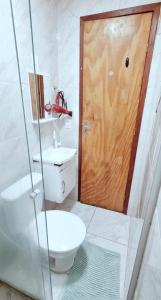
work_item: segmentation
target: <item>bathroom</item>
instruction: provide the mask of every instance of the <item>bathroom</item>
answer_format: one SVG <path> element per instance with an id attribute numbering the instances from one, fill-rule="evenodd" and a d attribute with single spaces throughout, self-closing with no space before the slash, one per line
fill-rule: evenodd
<path id="1" fill-rule="evenodd" d="M 32 299 L 51 300 L 82 299 L 159 300 L 161 293 L 161 194 L 160 190 L 161 176 L 161 87 L 160 80 L 161 58 L 161 43 L 160 2 L 144 0 L 88 0 L 84 1 L 64 0 L 1 0 L 0 5 L 0 23 L 1 48 L 0 55 L 0 168 L 1 172 L 0 181 L 0 299 Z M 137 106 L 127 106 L 127 98 L 138 100 Z M 109 38 L 105 45 L 101 33 L 101 29 Z M 114 105 L 109 101 L 100 102 L 114 96 Z M 117 130 L 116 139 L 110 134 L 112 130 Z M 132 36 L 132 42 L 128 43 L 128 34 Z M 116 163 L 112 158 L 116 153 Z M 106 81 L 106 87 L 101 85 Z M 126 161 L 121 157 L 126 155 Z M 102 157 L 108 159 L 103 162 Z"/>

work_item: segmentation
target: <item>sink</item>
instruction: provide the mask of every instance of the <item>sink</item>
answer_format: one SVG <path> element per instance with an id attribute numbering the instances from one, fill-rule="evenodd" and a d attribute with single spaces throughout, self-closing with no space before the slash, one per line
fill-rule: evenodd
<path id="1" fill-rule="evenodd" d="M 61 147 L 57 148 L 51 147 L 43 151 L 42 152 L 42 157 L 43 163 L 53 164 L 60 165 L 64 164 L 65 162 L 69 161 L 76 155 L 77 151 L 76 149 L 72 148 Z M 38 162 L 40 162 L 40 154 L 38 154 L 33 157 L 33 161 Z"/>

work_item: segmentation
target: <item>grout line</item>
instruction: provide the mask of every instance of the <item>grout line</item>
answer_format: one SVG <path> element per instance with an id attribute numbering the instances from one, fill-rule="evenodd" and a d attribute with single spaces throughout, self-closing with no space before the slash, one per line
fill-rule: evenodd
<path id="1" fill-rule="evenodd" d="M 97 209 L 97 207 L 95 207 L 93 214 L 87 226 L 87 233 L 92 234 L 95 236 L 101 238 L 105 240 L 110 241 L 117 244 L 124 246 L 128 248 L 128 242 L 127 240 L 127 244 L 124 244 L 120 242 L 116 241 L 114 241 L 108 238 L 108 239 L 96 234 L 93 234 L 93 233 L 88 231 L 90 225 L 93 219 Z"/>
<path id="2" fill-rule="evenodd" d="M 87 229 L 87 233 L 95 236 L 96 237 L 103 239 L 107 241 L 114 242 L 112 243 L 118 244 L 127 248 L 128 248 L 128 244 L 124 244 L 120 242 L 112 240 L 113 239 L 106 238 L 91 232 L 90 233 Z"/>
<path id="3" fill-rule="evenodd" d="M 87 230 L 87 234 L 88 233 L 88 229 L 95 214 L 97 208 L 95 206 L 94 211 L 89 222 L 86 230 Z"/>
<path id="4" fill-rule="evenodd" d="M 128 248 L 128 241 L 127 244 L 112 240 L 113 239 L 106 238 L 96 234 L 88 231 L 90 225 L 93 219 L 97 209 L 97 207 L 94 207 L 94 211 L 86 228 L 87 232 L 88 233 L 97 237 L 103 239 L 107 241 L 109 241 L 114 243 L 125 247 Z M 71 200 L 70 198 L 69 200 Z M 76 212 L 75 214 L 77 214 Z"/>

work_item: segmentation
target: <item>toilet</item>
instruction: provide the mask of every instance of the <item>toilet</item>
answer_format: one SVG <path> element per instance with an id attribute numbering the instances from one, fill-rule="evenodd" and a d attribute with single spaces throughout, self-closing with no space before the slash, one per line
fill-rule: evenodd
<path id="1" fill-rule="evenodd" d="M 77 216 L 69 212 L 67 212 L 58 210 L 46 211 L 47 220 L 49 252 L 50 260 L 50 267 L 54 272 L 61 273 L 67 272 L 72 266 L 78 249 L 84 240 L 86 235 L 86 227 L 82 220 Z M 51 202 L 57 203 L 59 204 L 64 202 L 71 191 L 72 191 L 76 184 L 76 160 L 77 150 L 72 148 L 60 147 L 58 148 L 50 147 L 42 151 L 43 172 L 45 193 L 45 199 Z M 41 172 L 41 158 L 40 153 L 33 156 L 33 163 L 35 172 Z M 42 211 L 37 218 L 39 227 L 43 226 L 44 213 Z"/>
<path id="2" fill-rule="evenodd" d="M 57 210 L 48 211 L 46 212 L 42 211 L 43 205 L 42 177 L 41 173 L 34 172 L 32 175 L 34 192 L 36 192 L 35 203 L 37 222 L 41 249 L 46 251 L 47 246 L 46 241 L 46 230 L 44 230 L 45 222 L 44 223 L 46 213 L 47 223 L 48 239 L 50 266 L 51 270 L 58 273 L 65 273 L 72 267 L 77 251 L 85 239 L 86 233 L 86 226 L 80 218 L 74 214 L 69 212 Z M 1 200 L 6 211 L 9 212 L 8 217 L 8 222 L 9 226 L 15 226 L 15 232 L 22 234 L 25 229 L 32 227 L 32 223 L 35 222 L 35 215 L 33 209 L 33 204 L 30 173 L 10 186 L 1 193 Z M 74 168 L 73 163 L 69 162 L 64 168 L 62 163 L 58 171 L 59 166 L 55 166 L 58 176 L 61 172 L 59 180 L 61 181 L 63 173 L 63 179 L 67 184 L 67 189 L 57 192 L 57 199 L 62 202 L 64 199 L 64 194 L 71 189 L 73 183 L 70 185 L 69 174 L 67 179 L 66 176 L 69 170 Z M 51 196 L 53 200 L 52 190 L 50 190 Z M 50 164 L 53 169 L 55 167 Z"/>
<path id="3" fill-rule="evenodd" d="M 53 271 L 57 273 L 64 273 L 71 269 L 73 265 L 74 261 L 77 251 L 83 242 L 85 238 L 86 234 L 86 228 L 84 223 L 79 217 L 72 213 L 58 210 L 52 211 L 46 211 L 47 220 L 48 240 L 49 246 L 50 268 Z M 38 215 L 37 219 L 39 231 L 42 232 L 41 227 L 44 223 L 43 224 L 44 216 L 43 212 Z"/>

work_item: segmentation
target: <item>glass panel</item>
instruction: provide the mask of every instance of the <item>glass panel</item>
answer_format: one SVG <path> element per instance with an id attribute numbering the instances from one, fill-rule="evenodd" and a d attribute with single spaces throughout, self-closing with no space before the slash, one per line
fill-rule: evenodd
<path id="1" fill-rule="evenodd" d="M 35 53 L 32 26 L 31 5 L 29 0 L 20 3 L 15 0 L 12 0 L 12 4 L 14 19 L 14 25 L 16 38 L 16 42 L 19 62 L 19 66 L 21 78 L 21 84 L 22 94 L 24 102 L 24 107 L 26 118 L 26 122 L 28 134 L 28 140 L 30 156 L 31 169 L 32 173 L 35 172 L 33 161 L 34 154 L 39 153 L 41 157 L 42 142 L 41 139 L 43 136 L 40 131 L 40 125 L 39 120 L 40 116 L 39 111 L 39 93 L 38 89 L 39 85 L 34 81 L 35 92 L 35 96 L 36 114 L 38 117 L 38 121 L 35 129 L 35 126 L 32 122 L 32 118 L 31 99 L 30 95 L 29 74 L 36 74 L 35 60 L 34 53 Z M 48 244 L 47 227 L 44 196 L 44 187 L 43 176 L 42 181 L 41 187 L 43 191 L 43 202 L 41 208 L 38 199 L 36 199 L 35 204 L 36 213 L 37 221 L 37 228 L 39 237 L 40 251 L 40 255 L 42 267 L 42 271 L 44 282 L 45 295 L 46 299 L 50 299 L 52 297 L 51 282 L 51 278 L 49 266 L 49 255 Z M 39 168 L 35 170 L 42 176 L 42 161 L 40 161 Z M 37 8 L 39 7 L 38 1 L 33 1 Z M 35 9 L 35 12 L 37 16 L 37 9 Z M 24 61 L 24 57 L 27 58 Z"/>
<path id="2" fill-rule="evenodd" d="M 45 214 L 42 212 L 44 208 L 44 196 L 43 183 L 41 171 L 35 174 L 31 164 L 31 152 L 34 144 L 36 149 L 40 149 L 39 135 L 34 137 L 31 131 L 31 125 L 28 120 L 29 109 L 27 109 L 28 101 L 26 101 L 27 79 L 25 83 L 25 73 L 29 63 L 33 70 L 30 18 L 29 7 L 28 1 L 8 1 L 0 2 L 0 21 L 1 19 L 0 34 L 2 44 L 0 58 L 1 73 L 0 74 L 0 101 L 1 105 L 0 112 L 0 168 L 1 172 L 0 181 L 0 280 L 5 282 L 26 294 L 37 299 L 52 299 L 51 292 L 50 274 L 48 260 L 48 249 L 46 229 L 46 221 Z M 43 215 L 41 236 L 38 235 L 38 230 L 37 217 L 41 212 Z M 28 48 L 25 48 L 25 43 L 28 43 Z M 28 143 L 31 139 L 32 134 L 32 144 Z M 23 70 L 20 77 L 20 70 Z M 34 190 L 38 195 L 33 194 Z M 22 60 L 18 60 L 19 56 Z M 26 32 L 26 37 L 23 33 Z"/>
<path id="3" fill-rule="evenodd" d="M 161 294 L 161 287 L 160 283 L 161 273 L 161 239 L 160 235 L 161 217 L 161 192 L 160 188 L 161 184 L 161 144 L 160 146 L 160 153 L 158 154 L 157 163 L 155 170 L 155 175 L 153 179 L 152 187 L 149 196 L 149 201 L 145 218 L 144 219 L 144 225 L 140 241 L 142 244 L 145 239 L 146 243 L 146 246 L 144 250 L 144 255 L 139 276 L 137 283 L 135 294 L 135 299 L 141 300 L 142 299 L 159 299 Z M 136 268 L 139 261 L 139 256 L 142 255 L 142 250 L 139 245 L 134 272 Z"/>
<path id="4" fill-rule="evenodd" d="M 161 180 L 161 122 L 160 124 L 161 116 L 161 110 L 160 99 L 157 106 L 155 118 L 150 137 L 150 144 L 144 169 L 144 174 L 143 178 L 140 178 L 142 188 L 137 212 L 137 218 L 131 218 L 129 237 L 129 243 L 127 263 L 126 282 L 126 292 L 128 291 L 131 275 L 133 275 L 132 278 L 128 296 L 130 300 L 137 285 L 135 299 L 159 299 L 161 290 L 160 287 L 161 270 L 159 266 L 161 261 L 161 240 L 160 236 L 161 220 L 161 198 L 159 195 Z M 160 93 L 160 88 L 156 91 Z M 160 98 L 155 96 L 157 100 Z M 145 155 L 145 151 L 141 154 Z M 154 284 L 151 284 L 152 280 Z M 159 56 L 161 60 L 161 56 Z"/>

